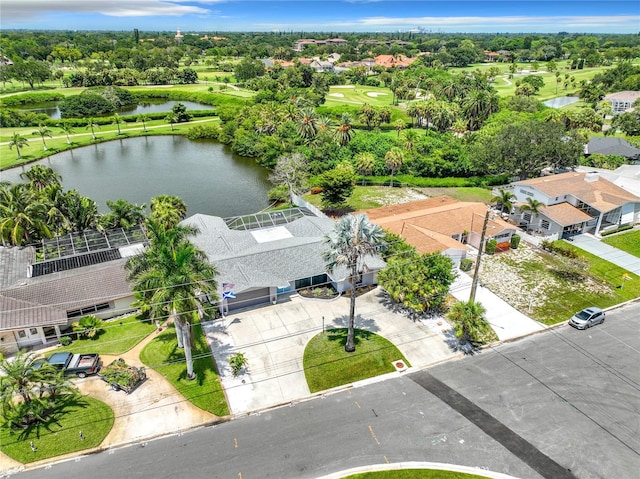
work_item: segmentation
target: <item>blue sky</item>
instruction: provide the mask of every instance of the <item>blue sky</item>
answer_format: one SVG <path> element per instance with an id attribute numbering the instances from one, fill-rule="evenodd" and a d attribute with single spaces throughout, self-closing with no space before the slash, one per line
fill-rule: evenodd
<path id="1" fill-rule="evenodd" d="M 463 32 L 514 33 L 527 32 L 554 33 L 559 31 L 605 33 L 640 33 L 640 3 L 636 0 L 549 0 L 443 1 L 421 0 L 278 0 L 58 0 L 2 0 L 0 27 L 5 29 L 129 30 L 136 28 L 142 31 L 163 31 L 180 29 L 184 32 L 245 31 L 291 31 L 342 32 L 406 31 L 420 27 L 435 32 Z"/>

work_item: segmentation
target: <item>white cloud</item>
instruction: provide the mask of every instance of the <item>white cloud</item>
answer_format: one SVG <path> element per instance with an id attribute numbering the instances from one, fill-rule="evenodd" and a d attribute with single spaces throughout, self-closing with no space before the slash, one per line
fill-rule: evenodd
<path id="1" fill-rule="evenodd" d="M 208 9 L 193 5 L 181 5 L 185 0 L 132 0 L 128 1 L 118 0 L 29 0 L 2 0 L 2 16 L 4 22 L 15 21 L 24 21 L 39 17 L 49 13 L 53 13 L 98 14 L 109 16 L 133 17 L 142 16 L 179 16 L 193 14 L 205 15 L 211 13 Z M 203 4 L 219 3 L 220 0 L 201 0 L 196 3 Z"/>

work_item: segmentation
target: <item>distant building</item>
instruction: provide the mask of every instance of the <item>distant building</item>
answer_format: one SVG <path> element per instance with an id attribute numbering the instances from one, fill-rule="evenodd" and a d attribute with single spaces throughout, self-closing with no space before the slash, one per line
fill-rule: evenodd
<path id="1" fill-rule="evenodd" d="M 604 100 L 610 102 L 614 113 L 615 114 L 623 113 L 624 112 L 631 108 L 633 103 L 640 97 L 640 91 L 623 91 L 619 92 L 613 93 L 605 95 Z"/>
<path id="2" fill-rule="evenodd" d="M 182 42 L 184 37 L 181 33 L 180 29 L 177 29 L 177 32 L 174 38 L 177 43 L 181 43 Z"/>

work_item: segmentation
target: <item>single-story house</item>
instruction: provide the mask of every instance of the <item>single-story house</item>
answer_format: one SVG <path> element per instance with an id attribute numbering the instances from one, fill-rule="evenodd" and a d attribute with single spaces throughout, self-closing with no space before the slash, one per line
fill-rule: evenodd
<path id="1" fill-rule="evenodd" d="M 386 68 L 396 68 L 405 69 L 418 59 L 415 57 L 407 57 L 403 55 L 379 55 L 375 57 L 375 65 L 382 66 Z"/>
<path id="2" fill-rule="evenodd" d="M 120 315 L 133 310 L 132 304 L 134 298 L 126 278 L 127 274 L 124 265 L 128 257 L 140 252 L 146 239 L 143 230 L 139 227 L 129 230 L 110 230 L 104 233 L 94 232 L 75 233 L 43 241 L 39 244 L 23 247 L 0 247 L 0 352 L 11 353 L 21 348 L 58 340 L 63 332 L 82 316 L 92 314 L 104 319 Z"/>
<path id="3" fill-rule="evenodd" d="M 484 219 L 487 213 L 487 205 L 480 202 L 461 202 L 447 196 L 431 198 L 366 210 L 359 212 L 367 214 L 371 222 L 380 226 L 384 229 L 401 237 L 408 243 L 415 247 L 419 254 L 440 252 L 450 257 L 457 266 L 466 257 L 469 245 L 479 248 Z M 505 248 L 510 242 L 511 238 L 516 232 L 516 228 L 503 220 L 498 215 L 494 214 L 489 217 L 484 241 L 494 239 Z"/>
<path id="4" fill-rule="evenodd" d="M 579 166 L 574 170 L 583 173 L 595 172 L 605 179 L 625 190 L 635 195 L 640 197 L 640 164 L 626 165 L 622 165 L 614 170 L 611 170 L 603 168 L 598 168 Z"/>
<path id="5" fill-rule="evenodd" d="M 224 219 L 216 216 L 197 214 L 183 220 L 182 225 L 195 226 L 200 232 L 190 239 L 195 245 L 206 253 L 210 262 L 216 266 L 219 292 L 220 297 L 230 296 L 220 306 L 223 314 L 229 311 L 269 302 L 275 303 L 281 294 L 287 294 L 300 288 L 331 283 L 339 293 L 352 287 L 347 280 L 349 273 L 346 268 L 341 267 L 329 273 L 321 254 L 326 248 L 322 238 L 334 228 L 334 221 L 324 216 L 317 216 L 304 208 L 291 209 Z M 377 272 L 386 265 L 380 257 L 365 257 L 361 268 L 361 284 L 376 284 Z"/>
<path id="6" fill-rule="evenodd" d="M 640 221 L 640 197 L 637 196 L 607 180 L 596 172 L 567 172 L 513 183 L 516 204 L 510 216 L 513 221 L 528 229 L 532 229 L 548 235 L 557 234 L 560 238 L 586 232 L 598 234 L 602 231 L 625 224 L 632 224 Z M 519 208 L 527 202 L 527 198 L 535 199 L 546 206 L 540 208 L 538 216 L 527 211 L 523 211 Z"/>
<path id="7" fill-rule="evenodd" d="M 629 142 L 622 138 L 614 137 L 591 137 L 589 142 L 585 147 L 585 155 L 587 156 L 593 154 L 612 155 L 621 156 L 633 161 L 640 160 L 640 149 L 630 144 Z"/>
<path id="8" fill-rule="evenodd" d="M 633 103 L 640 97 L 640 91 L 622 91 L 613 93 L 604 96 L 604 100 L 610 102 L 614 113 L 615 114 L 623 113 L 632 107 Z"/>

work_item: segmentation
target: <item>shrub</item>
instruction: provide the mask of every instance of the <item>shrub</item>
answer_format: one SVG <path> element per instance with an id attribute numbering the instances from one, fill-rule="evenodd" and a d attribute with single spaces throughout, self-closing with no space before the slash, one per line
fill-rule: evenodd
<path id="1" fill-rule="evenodd" d="M 212 139 L 217 140 L 220 134 L 220 130 L 217 126 L 213 125 L 198 125 L 188 129 L 187 134 L 188 139 L 192 140 L 203 139 Z"/>
<path id="2" fill-rule="evenodd" d="M 82 336 L 93 339 L 97 337 L 102 330 L 103 322 L 102 320 L 94 315 L 87 315 L 89 316 L 82 317 L 79 321 L 72 324 L 74 332 L 78 333 L 78 337 Z"/>
<path id="3" fill-rule="evenodd" d="M 59 107 L 62 118 L 75 117 L 87 117 L 107 114 L 115 112 L 116 109 L 112 102 L 97 94 L 82 94 L 68 97 L 59 103 Z"/>
<path id="4" fill-rule="evenodd" d="M 317 187 L 313 187 L 310 192 L 312 195 L 316 195 L 322 193 L 322 187 L 316 186 Z"/>
<path id="5" fill-rule="evenodd" d="M 473 263 L 473 261 L 471 259 L 465 258 L 461 260 L 460 265 L 460 269 L 465 272 L 467 272 L 471 270 Z"/>
<path id="6" fill-rule="evenodd" d="M 229 364 L 232 370 L 233 376 L 237 377 L 240 372 L 248 365 L 248 361 L 244 353 L 239 352 L 229 357 Z"/>
<path id="7" fill-rule="evenodd" d="M 511 237 L 510 244 L 510 248 L 513 249 L 517 249 L 521 240 L 521 238 L 519 235 L 515 234 Z"/>
<path id="8" fill-rule="evenodd" d="M 631 225 L 624 225 L 615 229 L 607 231 L 601 232 L 601 236 L 607 236 L 616 233 L 631 229 L 634 227 Z"/>
<path id="9" fill-rule="evenodd" d="M 273 188 L 269 190 L 268 194 L 269 200 L 281 203 L 285 203 L 289 201 L 289 196 L 288 189 L 286 185 L 281 185 Z"/>
<path id="10" fill-rule="evenodd" d="M 67 346 L 71 344 L 72 342 L 72 338 L 69 336 L 62 336 L 59 341 L 59 343 L 63 346 Z"/>
<path id="11" fill-rule="evenodd" d="M 496 252 L 497 246 L 497 241 L 493 238 L 488 241 L 487 242 L 485 246 L 485 252 L 488 254 L 493 254 Z"/>

